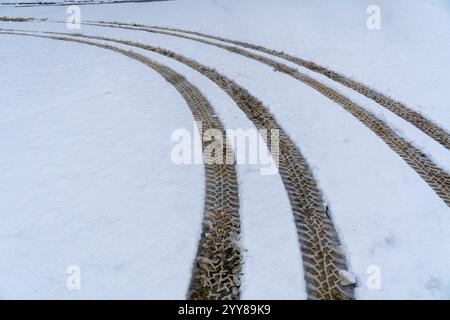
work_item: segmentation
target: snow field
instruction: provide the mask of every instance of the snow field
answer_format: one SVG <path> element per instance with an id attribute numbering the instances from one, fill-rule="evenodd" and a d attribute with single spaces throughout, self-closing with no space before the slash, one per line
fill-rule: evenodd
<path id="1" fill-rule="evenodd" d="M 36 190 L 12 190 L 5 197 L 3 212 L 22 212 L 23 220 L 10 214 L 2 252 L 12 260 L 4 260 L 2 268 L 7 274 L 4 296 L 14 284 L 18 289 L 11 296 L 22 296 L 26 290 L 34 290 L 37 297 L 42 296 L 41 287 L 47 287 L 46 298 L 58 294 L 72 298 L 78 294 L 67 290 L 54 272 L 74 256 L 65 250 L 73 245 L 61 231 L 49 239 L 26 223 L 30 210 L 38 210 L 35 216 L 47 215 L 52 224 L 42 223 L 43 231 L 51 231 L 81 218 L 78 229 L 60 229 L 72 235 L 86 229 L 91 219 L 108 222 L 104 239 L 115 239 L 114 252 L 104 251 L 111 241 L 93 247 L 89 240 L 95 230 L 78 240 L 80 261 L 90 261 L 92 291 L 80 291 L 81 297 L 99 297 L 99 292 L 116 292 L 111 297 L 158 297 L 183 298 L 200 229 L 203 183 L 200 166 L 174 167 L 166 160 L 170 150 L 169 131 L 180 126 L 192 129 L 192 118 L 183 100 L 157 74 L 140 64 L 104 62 L 107 52 L 97 53 L 99 49 L 76 45 L 76 56 L 83 57 L 79 50 L 91 52 L 71 66 L 64 64 L 73 53 L 59 41 L 2 36 L 0 40 L 8 46 L 3 62 L 13 60 L 8 74 L 20 68 L 25 75 L 0 77 L 6 96 L 2 105 L 15 106 L 4 110 L 4 130 L 10 135 L 18 129 L 14 123 L 30 118 L 16 107 L 27 87 L 27 96 L 42 100 L 42 106 L 50 106 L 48 110 L 35 110 L 44 119 L 26 130 L 23 121 L 19 147 L 14 139 L 3 144 L 10 156 L 3 159 L 3 179 L 4 187 L 15 186 L 36 161 L 44 168 L 50 167 L 48 177 L 37 176 L 26 185 L 39 185 L 43 180 L 42 197 L 25 203 L 16 194 L 32 195 Z M 247 89 L 266 104 L 308 160 L 330 207 L 352 271 L 360 281 L 356 293 L 358 299 L 392 299 L 447 298 L 450 286 L 449 249 L 450 210 L 411 168 L 370 131 L 337 105 L 299 82 L 252 60 L 209 46 L 177 38 L 134 31 L 83 26 L 81 32 L 143 42 L 167 48 L 215 68 Z M 245 2 L 238 11 L 231 1 L 207 2 L 179 1 L 161 4 L 142 14 L 141 5 L 117 6 L 110 10 L 94 6 L 83 11 L 85 19 L 132 21 L 201 31 L 276 48 L 323 64 L 383 91 L 449 128 L 447 102 L 448 64 L 443 64 L 450 48 L 445 41 L 448 10 L 439 11 L 432 5 L 401 1 L 396 4 L 380 3 L 388 11 L 384 33 L 368 33 L 358 10 L 347 3 L 337 16 L 316 9 L 320 4 L 283 2 L 290 10 L 269 2 Z M 260 176 L 257 167 L 239 166 L 243 246 L 245 250 L 242 298 L 305 298 L 301 260 L 287 197 L 278 176 Z M 449 173 L 449 152 L 421 132 L 369 100 L 323 77 L 312 74 L 315 78 L 337 89 L 390 124 L 398 134 L 411 141 Z M 196 72 L 169 59 L 132 48 L 181 72 L 203 92 L 215 108 L 226 128 L 248 128 L 252 125 L 223 92 Z M 92 142 L 91 150 L 100 160 L 92 164 L 90 150 L 69 149 L 78 136 L 59 137 L 59 132 L 74 120 L 57 107 L 79 110 L 79 91 L 84 96 L 81 115 L 76 114 L 92 136 L 111 135 Z M 85 66 L 100 66 L 109 72 L 119 66 L 120 85 L 111 78 L 108 85 L 115 86 L 114 97 L 96 101 L 107 75 L 94 79 L 90 71 L 77 72 Z M 38 140 L 31 156 L 27 138 L 37 139 L 42 131 L 65 150 L 60 156 L 60 170 L 48 163 L 50 151 Z M 140 159 L 139 167 L 132 169 L 125 159 L 119 165 L 93 149 L 110 146 Z M 42 80 L 50 68 L 75 77 L 68 89 L 56 78 L 29 84 L 36 76 L 25 72 L 43 70 Z M 135 127 L 132 133 L 121 121 L 124 105 L 129 105 L 130 96 L 141 111 L 132 118 Z M 35 8 L 18 12 L 8 8 L 7 15 L 40 15 L 61 18 L 61 9 Z M 22 29 L 69 32 L 63 24 L 7 24 Z M 368 268 L 374 264 L 381 269 L 381 289 L 373 290 L 367 286 Z M 87 103 L 114 106 L 115 116 L 107 108 L 85 124 L 82 120 L 93 117 Z M 82 154 L 87 172 L 61 179 L 68 165 L 74 171 Z M 418 13 L 434 17 L 407 25 L 406 13 Z M 185 12 L 200 7 L 211 13 L 201 20 Z M 26 277 L 30 262 L 39 265 L 38 269 L 37 282 Z M 23 250 L 24 256 L 34 249 L 39 255 L 18 259 L 11 247 Z M 11 57 L 29 42 L 33 48 L 25 57 Z M 94 203 L 107 186 L 106 194 L 120 194 L 120 198 L 107 197 L 100 203 Z M 113 218 L 103 214 L 94 218 L 88 213 L 101 211 L 112 207 Z M 148 144 L 139 131 L 150 132 L 157 143 Z M 46 133 L 48 122 L 64 119 L 61 125 Z M 149 225 L 157 241 L 149 246 L 146 240 Z M 260 23 L 269 17 L 284 17 L 276 24 Z M 82 190 L 97 177 L 98 183 L 91 192 Z M 39 105 L 40 100 L 25 101 L 22 108 Z M 174 244 L 174 251 L 164 252 L 166 239 Z M 196 214 L 187 217 L 181 208 L 194 208 Z M 427 47 L 439 45 L 430 61 Z M 135 192 L 143 178 L 148 191 Z M 142 220 L 137 225 L 126 219 L 135 214 Z M 188 219 L 182 228 L 170 229 L 181 219 Z M 256 10 L 259 21 L 248 19 L 251 10 Z M 42 58 L 49 56 L 62 61 L 56 65 Z M 426 38 L 427 30 L 436 25 L 441 27 Z M 17 155 L 23 155 L 25 163 L 15 164 Z M 64 209 L 53 204 L 56 193 Z M 105 128 L 92 129 L 100 118 Z M 48 265 L 56 249 L 58 261 Z M 149 112 L 148 101 L 159 107 Z M 122 186 L 125 182 L 131 185 L 123 195 Z M 124 236 L 124 241 L 116 241 L 117 231 Z M 65 94 L 55 98 L 53 88 Z M 47 212 L 48 198 L 55 208 Z M 185 241 L 190 245 L 180 248 L 175 245 Z M 117 178 L 115 168 L 122 170 L 121 179 Z M 35 239 L 42 240 L 31 247 L 26 247 Z M 129 247 L 137 242 L 138 246 L 130 252 Z M 355 6 L 364 11 L 364 2 Z M 80 209 L 80 203 L 86 203 L 86 210 Z M 168 262 L 173 267 L 162 271 Z M 124 198 L 136 201 L 124 204 Z M 158 211 L 154 219 L 147 215 Z M 59 213 L 68 210 L 67 218 Z M 190 190 L 186 196 L 179 190 Z M 319 25 L 314 19 L 328 23 Z M 126 255 L 129 263 L 121 262 Z M 106 279 L 116 279 L 113 285 Z"/>

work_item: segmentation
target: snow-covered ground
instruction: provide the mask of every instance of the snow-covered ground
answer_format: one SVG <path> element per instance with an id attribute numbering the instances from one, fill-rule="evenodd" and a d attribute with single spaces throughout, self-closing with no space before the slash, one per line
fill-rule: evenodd
<path id="1" fill-rule="evenodd" d="M 179 94 L 157 74 L 141 64 L 105 50 L 45 39 L 0 35 L 0 124 L 2 156 L 0 160 L 0 211 L 3 221 L 0 231 L 0 298 L 185 298 L 201 227 L 204 181 L 202 165 L 176 166 L 170 161 L 171 131 L 183 127 L 192 130 L 193 118 Z M 425 182 L 379 138 L 336 104 L 304 85 L 259 63 L 214 47 L 177 38 L 134 31 L 83 26 L 77 32 L 140 41 L 172 50 L 210 66 L 233 79 L 266 104 L 306 157 L 329 204 L 352 271 L 359 278 L 355 296 L 360 299 L 401 298 L 450 298 L 450 210 Z M 81 8 L 82 19 L 130 22 L 189 29 L 259 44 L 311 60 L 352 77 L 396 98 L 450 130 L 450 63 L 450 2 L 444 1 L 378 0 L 382 16 L 381 30 L 368 30 L 366 25 L 368 1 L 297 1 L 177 0 L 142 4 L 93 5 Z M 242 298 L 306 298 L 301 259 L 288 200 L 279 176 L 261 176 L 257 167 L 243 165 L 238 167 L 244 254 Z M 389 123 L 397 133 L 420 148 L 445 170 L 450 173 L 450 155 L 448 151 L 418 130 L 371 101 L 323 77 L 313 76 L 342 92 Z M 226 128 L 252 128 L 252 124 L 225 93 L 200 74 L 170 59 L 132 48 L 137 51 L 182 73 L 206 95 Z M 0 6 L 0 16 L 67 19 L 65 7 L 12 8 Z M 71 32 L 64 24 L 36 23 L 0 23 L 1 28 Z M 80 291 L 66 289 L 66 267 L 79 264 L 82 271 L 82 287 Z M 374 264 L 381 271 L 381 288 L 375 288 L 367 285 Z"/>

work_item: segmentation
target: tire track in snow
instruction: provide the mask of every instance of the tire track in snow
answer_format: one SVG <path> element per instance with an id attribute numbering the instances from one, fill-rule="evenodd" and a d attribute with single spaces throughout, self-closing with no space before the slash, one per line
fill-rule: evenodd
<path id="1" fill-rule="evenodd" d="M 176 53 L 165 49 L 130 41 L 90 35 L 50 32 L 41 32 L 47 34 L 108 41 L 151 51 L 176 60 L 201 73 L 215 83 L 229 95 L 258 129 L 276 129 L 280 132 L 279 151 L 279 171 L 289 197 L 300 242 L 307 289 L 308 299 L 354 299 L 353 285 L 343 282 L 343 272 L 347 270 L 346 260 L 341 248 L 339 240 L 329 213 L 325 206 L 321 192 L 306 161 L 296 146 L 278 124 L 275 119 L 263 104 L 246 90 L 228 78 L 214 70 Z M 264 137 L 269 150 L 271 149 L 271 140 Z"/>
<path id="2" fill-rule="evenodd" d="M 239 242 L 240 228 L 238 187 L 237 178 L 234 164 L 208 164 L 212 162 L 205 161 L 205 199 L 202 237 L 199 244 L 196 260 L 194 264 L 191 286 L 188 293 L 188 299 L 239 299 L 241 261 Z M 202 123 L 201 137 L 209 129 L 220 130 L 225 137 L 225 131 L 222 125 L 215 115 L 213 108 L 197 88 L 190 83 L 180 74 L 167 67 L 136 53 L 118 48 L 110 45 L 63 37 L 39 35 L 24 33 L 0 32 L 2 34 L 28 36 L 80 43 L 114 51 L 145 64 L 157 72 L 181 94 L 191 110 L 195 120 Z M 223 149 L 227 157 L 234 157 L 231 148 L 226 144 Z M 202 139 L 203 149 L 207 145 Z"/>
<path id="3" fill-rule="evenodd" d="M 278 51 L 246 42 L 238 41 L 194 31 L 172 28 L 153 26 L 149 26 L 138 24 L 113 23 L 117 25 L 136 26 L 136 27 L 152 29 L 194 35 L 223 42 L 232 44 L 261 52 L 284 59 L 312 71 L 323 75 L 363 95 L 379 104 L 415 126 L 446 148 L 450 150 L 450 134 L 431 120 L 426 118 L 425 116 L 402 103 L 357 81 L 330 69 L 307 60 L 293 56 L 281 51 Z M 99 22 L 103 24 L 109 24 L 109 22 Z"/>
<path id="4" fill-rule="evenodd" d="M 178 34 L 167 30 L 175 31 L 180 29 L 152 27 L 136 24 L 129 24 L 114 22 L 101 22 L 87 22 L 86 25 L 134 30 L 173 36 L 214 46 L 249 58 L 258 61 L 271 67 L 276 71 L 281 72 L 292 77 L 309 86 L 338 104 L 376 134 L 413 169 L 419 174 L 422 178 L 450 208 L 450 176 L 415 146 L 395 133 L 388 124 L 337 91 L 295 69 L 271 59 L 234 46 L 225 45 L 198 38 Z M 439 139 L 435 140 L 446 148 L 450 148 L 449 135 L 439 127 L 416 112 L 405 107 L 398 107 L 400 103 L 384 96 L 379 96 L 374 100 L 376 94 L 381 95 L 357 82 L 334 73 L 333 80 L 339 79 L 353 82 L 363 88 L 365 92 L 371 90 L 369 98 L 379 103 L 388 101 L 393 110 L 387 108 L 422 130 L 416 123 L 408 120 L 415 119 L 421 125 L 426 127 L 428 131 L 438 133 Z M 330 70 L 317 66 L 316 69 L 327 70 L 328 74 L 332 74 Z M 229 42 L 241 45 L 241 42 L 224 39 Z M 195 32 L 185 31 L 185 33 L 192 33 L 196 35 L 204 35 Z M 207 36 L 215 40 L 219 40 L 222 38 L 211 36 Z M 341 83 L 359 92 L 357 88 Z M 251 49 L 258 46 L 246 44 Z M 263 48 L 267 51 L 275 51 Z M 300 59 L 289 56 L 293 59 Z"/>

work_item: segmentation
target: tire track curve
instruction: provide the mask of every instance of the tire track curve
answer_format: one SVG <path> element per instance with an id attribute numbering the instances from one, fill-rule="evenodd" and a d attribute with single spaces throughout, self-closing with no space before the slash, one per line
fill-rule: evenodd
<path id="1" fill-rule="evenodd" d="M 124 25 L 168 31 L 194 35 L 219 41 L 232 44 L 261 52 L 284 59 L 312 71 L 323 75 L 330 79 L 339 83 L 363 95 L 379 104 L 415 126 L 446 148 L 450 150 L 450 134 L 444 129 L 440 127 L 435 123 L 420 113 L 410 108 L 403 103 L 399 102 L 388 96 L 342 74 L 308 60 L 293 56 L 282 51 L 278 51 L 261 46 L 242 41 L 238 41 L 194 31 L 173 28 L 154 26 L 149 26 L 141 24 L 135 24 L 117 23 L 117 25 Z M 102 21 L 105 24 L 111 23 Z"/>
<path id="2" fill-rule="evenodd" d="M 258 129 L 275 130 L 279 131 L 279 150 L 277 160 L 279 171 L 291 204 L 300 244 L 304 270 L 307 294 L 309 299 L 354 299 L 354 286 L 345 282 L 341 273 L 347 270 L 346 260 L 329 212 L 325 206 L 322 194 L 306 161 L 295 144 L 278 124 L 265 105 L 243 88 L 230 79 L 211 68 L 171 51 L 161 48 L 130 41 L 97 36 L 51 32 L 42 32 L 59 35 L 114 42 L 154 52 L 173 59 L 188 66 L 207 77 L 227 93 L 254 124 Z M 264 136 L 269 151 L 273 142 Z"/>
<path id="3" fill-rule="evenodd" d="M 342 107 L 372 131 L 380 138 L 412 168 L 416 171 L 419 175 L 446 204 L 450 208 L 450 176 L 438 166 L 425 154 L 412 144 L 395 133 L 389 125 L 376 116 L 337 91 L 310 77 L 302 73 L 295 69 L 271 59 L 234 46 L 220 44 L 206 40 L 178 34 L 171 32 L 162 30 L 154 30 L 150 27 L 136 27 L 121 23 L 93 22 L 85 22 L 86 25 L 133 30 L 162 34 L 187 39 L 221 48 L 230 52 L 258 61 L 271 67 L 276 71 L 283 73 L 296 79 L 312 88 L 336 103 Z"/>
<path id="4" fill-rule="evenodd" d="M 197 254 L 193 269 L 191 284 L 187 297 L 191 299 L 239 299 L 241 260 L 239 241 L 240 229 L 238 187 L 237 176 L 234 164 L 227 164 L 214 163 L 206 158 L 204 167 L 206 179 L 205 184 L 205 198 L 202 236 L 198 246 Z M 225 138 L 225 131 L 222 125 L 215 115 L 212 107 L 208 101 L 196 87 L 187 81 L 185 77 L 171 69 L 134 52 L 121 49 L 110 45 L 71 38 L 14 32 L 0 32 L 0 34 L 27 36 L 79 43 L 110 50 L 126 56 L 142 63 L 156 71 L 180 93 L 189 107 L 196 121 L 201 123 L 201 137 L 208 130 L 219 130 Z M 233 152 L 227 143 L 224 146 L 224 154 L 234 160 Z M 202 138 L 202 146 L 204 150 L 207 145 Z"/>

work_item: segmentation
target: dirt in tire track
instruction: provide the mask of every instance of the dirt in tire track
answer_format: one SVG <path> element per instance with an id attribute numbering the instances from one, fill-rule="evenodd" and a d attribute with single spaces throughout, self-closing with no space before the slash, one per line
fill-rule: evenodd
<path id="1" fill-rule="evenodd" d="M 240 46 L 246 48 L 251 49 L 281 58 L 308 69 L 312 71 L 323 75 L 349 88 L 354 90 L 379 104 L 415 126 L 446 148 L 450 150 L 450 134 L 444 129 L 418 112 L 413 110 L 404 104 L 367 86 L 362 83 L 348 77 L 330 69 L 304 59 L 290 55 L 284 52 L 266 48 L 262 46 L 240 41 L 232 40 L 216 36 L 194 31 L 172 28 L 153 26 L 148 26 L 140 24 L 121 24 L 124 25 L 130 25 L 138 27 L 156 29 L 166 31 L 171 31 L 194 35 Z"/>
<path id="2" fill-rule="evenodd" d="M 165 49 L 135 42 L 104 37 L 75 34 L 54 33 L 52 34 L 67 35 L 83 38 L 109 41 L 148 50 L 176 60 L 188 66 L 202 74 L 215 83 L 227 93 L 254 124 L 259 129 L 278 130 L 280 136 L 278 165 L 281 177 L 289 197 L 299 238 L 304 267 L 308 299 L 354 299 L 354 285 L 343 285 L 341 274 L 342 270 L 347 270 L 346 260 L 341 248 L 340 242 L 329 214 L 325 207 L 322 195 L 307 163 L 297 147 L 278 124 L 275 119 L 263 104 L 246 90 L 225 76 L 210 68 L 176 53 Z M 271 140 L 264 137 L 269 150 L 271 149 Z"/>
<path id="3" fill-rule="evenodd" d="M 432 160 L 417 148 L 394 132 L 386 123 L 348 98 L 333 89 L 293 68 L 269 58 L 251 52 L 238 47 L 220 44 L 205 40 L 182 35 L 167 31 L 154 30 L 149 27 L 121 26 L 124 24 L 100 22 L 101 23 L 88 23 L 93 25 L 144 31 L 174 36 L 215 46 L 260 62 L 274 68 L 274 70 L 290 76 L 311 87 L 338 104 L 350 113 L 378 136 L 412 168 L 419 174 L 422 178 L 450 208 L 450 176 L 443 170 L 434 164 Z M 420 123 L 424 123 L 421 119 Z"/>
<path id="4" fill-rule="evenodd" d="M 191 299 L 239 299 L 241 263 L 241 257 L 239 241 L 240 230 L 238 185 L 235 164 L 211 164 L 205 163 L 206 188 L 202 237 L 199 244 L 196 259 L 194 263 L 191 285 L 187 297 Z M 201 123 L 202 136 L 205 131 L 211 129 L 220 130 L 225 137 L 225 132 L 223 126 L 214 114 L 213 108 L 197 88 L 190 83 L 181 75 L 169 68 L 134 52 L 124 50 L 113 46 L 71 38 L 20 33 L 0 32 L 0 34 L 8 34 L 37 37 L 85 44 L 105 49 L 111 50 L 143 63 L 159 73 L 163 78 L 174 86 L 188 104 L 196 121 Z M 227 143 L 224 147 L 224 155 L 233 158 L 233 153 Z M 204 139 L 202 148 L 206 147 Z"/>

